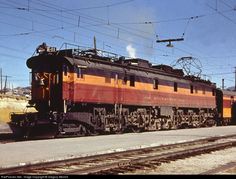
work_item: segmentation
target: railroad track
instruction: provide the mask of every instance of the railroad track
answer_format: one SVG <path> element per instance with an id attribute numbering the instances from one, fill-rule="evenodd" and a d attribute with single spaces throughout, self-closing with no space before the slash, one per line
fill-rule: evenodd
<path id="1" fill-rule="evenodd" d="M 176 160 L 211 152 L 214 151 L 236 146 L 236 135 L 231 135 L 233 136 L 214 137 L 193 141 L 167 145 L 133 150 L 113 153 L 99 155 L 65 160 L 34 164 L 35 165 L 28 165 L 11 168 L 0 168 L 0 174 L 15 175 L 19 174 L 24 175 L 69 175 L 73 174 L 76 175 L 80 174 L 84 175 L 89 174 L 123 174 L 129 172 L 146 168 L 155 168 L 160 165 L 164 162 L 170 162 Z"/>
<path id="2" fill-rule="evenodd" d="M 50 136 L 36 137 L 38 138 L 26 139 L 17 137 L 12 134 L 0 134 L 0 144 L 4 144 L 16 142 L 28 141 L 43 140 L 55 139 L 54 137 Z"/>
<path id="3" fill-rule="evenodd" d="M 11 142 L 15 142 L 17 140 L 14 139 L 12 134 L 0 134 L 0 144 L 11 143 Z"/>

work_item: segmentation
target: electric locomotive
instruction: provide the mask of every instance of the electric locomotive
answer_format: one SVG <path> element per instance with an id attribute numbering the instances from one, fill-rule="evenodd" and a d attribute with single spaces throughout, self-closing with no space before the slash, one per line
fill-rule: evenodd
<path id="1" fill-rule="evenodd" d="M 35 108 L 38 112 L 33 113 L 11 114 L 11 126 L 20 130 L 23 136 L 28 137 L 32 135 L 35 131 L 45 133 L 49 130 L 55 136 L 75 135 L 80 136 L 104 133 L 120 133 L 128 131 L 138 132 L 143 131 L 152 131 L 164 129 L 173 129 L 191 127 L 214 126 L 218 118 L 221 108 L 217 107 L 220 95 L 214 83 L 199 78 L 194 76 L 185 76 L 181 69 L 175 69 L 166 65 L 153 65 L 146 60 L 137 58 L 128 59 L 106 52 L 95 49 L 90 49 L 82 50 L 78 48 L 72 49 L 57 50 L 44 43 L 37 48 L 37 55 L 32 57 L 27 60 L 27 65 L 31 70 L 31 84 L 32 98 L 29 102 L 29 106 Z"/>

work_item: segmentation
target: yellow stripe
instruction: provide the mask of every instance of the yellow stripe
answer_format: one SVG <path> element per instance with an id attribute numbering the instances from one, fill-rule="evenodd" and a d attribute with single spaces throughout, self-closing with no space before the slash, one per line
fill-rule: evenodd
<path id="1" fill-rule="evenodd" d="M 223 118 L 230 118 L 231 116 L 231 108 L 223 108 Z"/>
<path id="2" fill-rule="evenodd" d="M 231 100 L 231 97 L 225 97 L 224 95 L 223 100 Z"/>

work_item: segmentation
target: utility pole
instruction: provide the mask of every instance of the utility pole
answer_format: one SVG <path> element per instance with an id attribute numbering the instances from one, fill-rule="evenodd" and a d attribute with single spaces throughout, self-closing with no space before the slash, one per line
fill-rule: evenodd
<path id="1" fill-rule="evenodd" d="M 2 68 L 0 68 L 0 79 L 1 85 L 1 89 L 0 93 L 2 93 Z"/>
<path id="2" fill-rule="evenodd" d="M 4 93 L 5 94 L 6 94 L 7 82 L 7 77 L 9 76 L 4 76 L 6 77 L 5 80 Z"/>
<path id="3" fill-rule="evenodd" d="M 95 55 L 97 55 L 97 49 L 96 38 L 95 35 L 93 41 L 94 39 L 94 47 Z"/>
<path id="4" fill-rule="evenodd" d="M 224 79 L 222 79 L 222 90 L 224 90 Z"/>
<path id="5" fill-rule="evenodd" d="M 6 76 L 8 75 L 4 76 L 2 74 L 2 77 L 5 77 L 5 82 L 3 90 L 4 95 L 5 94 L 7 90 L 7 79 L 12 76 Z"/>
<path id="6" fill-rule="evenodd" d="M 235 69 L 235 87 L 234 91 L 236 91 L 236 66 Z"/>

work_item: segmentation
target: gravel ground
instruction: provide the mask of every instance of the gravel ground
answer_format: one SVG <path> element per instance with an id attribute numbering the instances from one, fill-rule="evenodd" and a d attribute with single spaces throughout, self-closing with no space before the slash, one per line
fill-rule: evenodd
<path id="1" fill-rule="evenodd" d="M 149 169 L 141 171 L 137 171 L 131 174 L 143 174 L 141 175 L 147 174 L 151 175 L 158 174 L 179 175 L 178 174 L 184 175 L 191 174 L 200 174 L 206 172 L 209 170 L 217 168 L 217 167 L 225 165 L 231 162 L 235 162 L 236 160 L 236 147 L 235 147 L 223 150 L 214 152 L 208 154 L 204 154 L 197 156 L 184 159 L 182 159 L 168 163 L 164 163 L 159 166 L 155 169 Z M 236 174 L 236 172 L 235 168 L 226 171 L 222 171 L 215 174 Z"/>

